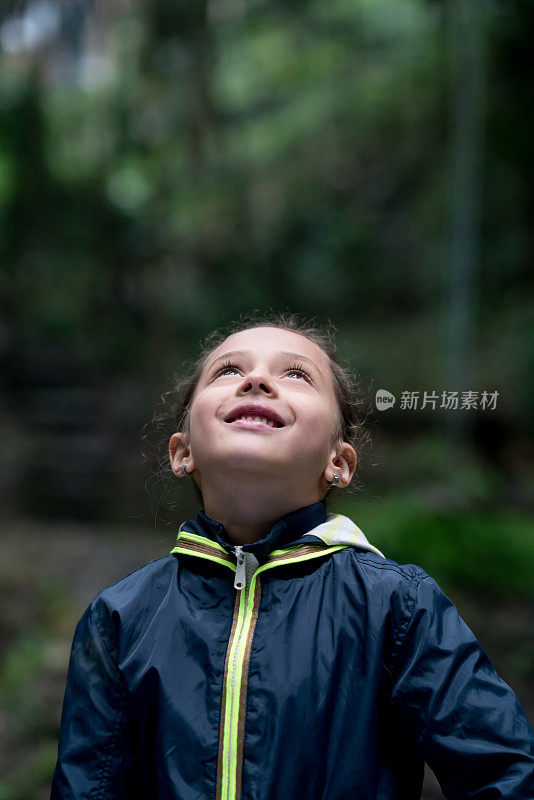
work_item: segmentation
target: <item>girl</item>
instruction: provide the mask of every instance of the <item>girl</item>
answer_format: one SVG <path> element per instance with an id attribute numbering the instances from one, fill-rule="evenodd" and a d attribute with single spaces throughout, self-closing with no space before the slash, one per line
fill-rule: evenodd
<path id="1" fill-rule="evenodd" d="M 116 800 L 414 800 L 420 797 L 424 760 L 433 768 L 448 799 L 534 799 L 534 735 L 512 690 L 499 677 L 451 602 L 420 568 L 387 560 L 348 517 L 327 513 L 325 499 L 332 486 L 347 488 L 357 465 L 358 403 L 347 373 L 339 366 L 327 336 L 288 317 L 254 320 L 217 339 L 205 351 L 177 409 L 176 427 L 169 444 L 170 465 L 177 478 L 193 480 L 201 493 L 203 510 L 182 525 L 171 555 L 155 560 L 98 594 L 75 628 L 51 800 Z"/>

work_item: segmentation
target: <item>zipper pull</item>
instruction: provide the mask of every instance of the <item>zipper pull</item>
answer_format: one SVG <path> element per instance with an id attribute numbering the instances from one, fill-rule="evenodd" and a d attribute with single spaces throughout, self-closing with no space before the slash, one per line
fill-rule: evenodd
<path id="1" fill-rule="evenodd" d="M 241 590 L 245 587 L 246 583 L 245 561 L 245 557 L 242 546 L 236 546 L 234 548 L 237 561 L 237 565 L 235 578 L 234 583 L 234 588 Z"/>

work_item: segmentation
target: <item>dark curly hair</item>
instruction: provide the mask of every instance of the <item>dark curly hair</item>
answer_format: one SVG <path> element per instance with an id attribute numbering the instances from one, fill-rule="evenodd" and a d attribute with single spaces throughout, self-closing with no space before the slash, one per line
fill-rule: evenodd
<path id="1" fill-rule="evenodd" d="M 214 331 L 202 340 L 198 357 L 185 365 L 186 369 L 176 376 L 170 389 L 164 393 L 152 421 L 153 426 L 159 432 L 158 453 L 158 477 L 165 482 L 174 478 L 168 459 L 168 441 L 173 432 L 188 430 L 190 409 L 194 393 L 206 362 L 212 352 L 232 334 L 257 327 L 273 327 L 298 333 L 318 345 L 328 358 L 333 379 L 334 389 L 339 411 L 339 423 L 334 438 L 340 437 L 354 448 L 359 458 L 370 448 L 371 437 L 365 422 L 370 410 L 369 402 L 359 380 L 338 363 L 334 338 L 336 329 L 330 322 L 327 326 L 315 324 L 314 320 L 298 313 L 280 312 L 263 313 L 255 311 L 240 316 L 237 320 Z M 194 487 L 198 500 L 202 503 L 202 496 L 195 482 Z"/>

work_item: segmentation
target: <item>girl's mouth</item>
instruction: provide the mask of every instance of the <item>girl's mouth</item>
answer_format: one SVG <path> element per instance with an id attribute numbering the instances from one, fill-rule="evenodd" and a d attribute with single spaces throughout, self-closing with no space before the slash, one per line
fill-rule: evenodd
<path id="1" fill-rule="evenodd" d="M 273 408 L 270 405 L 252 402 L 246 402 L 239 405 L 232 410 L 225 418 L 226 424 L 236 424 L 240 427 L 267 428 L 271 429 L 285 427 L 284 418 Z"/>
<path id="2" fill-rule="evenodd" d="M 283 427 L 282 425 L 267 417 L 257 415 L 243 414 L 227 424 L 236 425 L 239 427 L 266 428 L 270 428 L 270 429 Z"/>

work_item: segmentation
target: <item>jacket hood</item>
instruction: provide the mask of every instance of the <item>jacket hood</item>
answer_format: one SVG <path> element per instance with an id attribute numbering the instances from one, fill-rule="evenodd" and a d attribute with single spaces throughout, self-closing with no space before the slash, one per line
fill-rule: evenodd
<path id="1" fill-rule="evenodd" d="M 328 514 L 326 521 L 304 535 L 302 539 L 313 537 L 323 542 L 328 546 L 343 545 L 347 545 L 352 546 L 360 550 L 374 553 L 384 558 L 384 554 L 369 542 L 365 535 L 357 525 L 349 518 L 340 514 Z"/>

